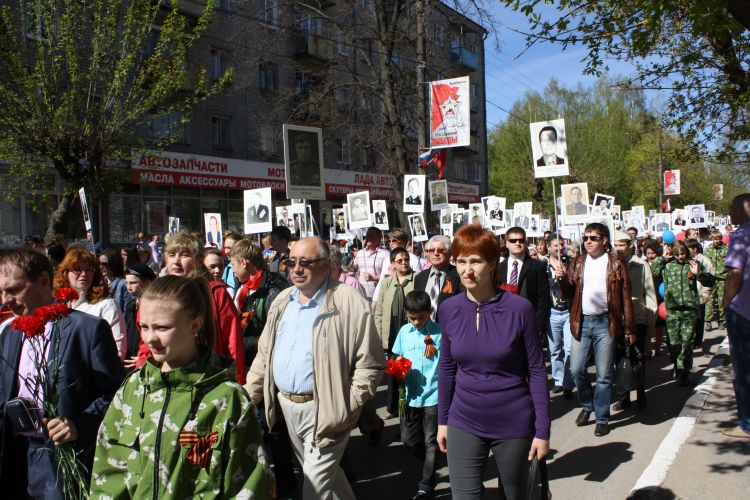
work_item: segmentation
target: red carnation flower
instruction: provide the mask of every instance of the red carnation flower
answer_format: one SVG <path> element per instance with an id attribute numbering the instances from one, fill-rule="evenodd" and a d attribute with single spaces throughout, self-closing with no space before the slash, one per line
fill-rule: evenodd
<path id="1" fill-rule="evenodd" d="M 411 367 L 412 364 L 410 360 L 402 357 L 402 358 L 396 360 L 392 359 L 387 359 L 387 366 L 385 372 L 386 375 L 390 375 L 394 377 L 399 381 L 403 381 Z"/>
<path id="2" fill-rule="evenodd" d="M 517 295 L 519 295 L 520 291 L 518 286 L 506 283 L 504 283 L 499 285 L 500 288 L 507 292 Z"/>
<path id="3" fill-rule="evenodd" d="M 34 337 L 43 333 L 46 321 L 34 315 L 25 315 L 16 318 L 12 323 L 12 328 L 23 332 L 28 337 Z"/>
<path id="4" fill-rule="evenodd" d="M 56 290 L 55 294 L 55 298 L 63 302 L 74 301 L 79 299 L 79 295 L 74 289 L 67 287 L 63 287 L 65 288 L 60 288 Z"/>

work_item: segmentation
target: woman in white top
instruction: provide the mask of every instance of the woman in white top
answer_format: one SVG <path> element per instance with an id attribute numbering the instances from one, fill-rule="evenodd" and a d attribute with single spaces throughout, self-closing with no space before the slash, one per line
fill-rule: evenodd
<path id="1" fill-rule="evenodd" d="M 55 289 L 69 287 L 79 293 L 79 299 L 71 306 L 76 310 L 104 319 L 110 325 L 119 356 L 123 361 L 126 350 L 126 328 L 122 314 L 114 300 L 109 298 L 107 285 L 95 256 L 83 247 L 74 247 L 69 249 L 57 270 L 54 282 Z"/>

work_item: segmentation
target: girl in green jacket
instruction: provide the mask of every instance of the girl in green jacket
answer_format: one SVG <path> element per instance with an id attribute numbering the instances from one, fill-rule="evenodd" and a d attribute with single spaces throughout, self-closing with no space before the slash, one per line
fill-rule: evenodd
<path id="1" fill-rule="evenodd" d="M 230 358 L 219 357 L 212 350 L 215 335 L 208 286 L 204 279 L 168 276 L 156 280 L 142 295 L 139 314 L 142 339 L 152 354 L 147 363 L 128 377 L 115 396 L 100 427 L 91 479 L 91 497 L 101 499 L 154 498 L 238 498 L 271 499 L 272 482 L 268 462 L 261 446 L 261 439 L 254 408 L 243 388 L 237 383 L 234 365 Z"/>

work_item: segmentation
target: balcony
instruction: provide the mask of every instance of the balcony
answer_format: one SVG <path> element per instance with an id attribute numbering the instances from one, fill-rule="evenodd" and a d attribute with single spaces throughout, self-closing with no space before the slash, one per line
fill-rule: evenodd
<path id="1" fill-rule="evenodd" d="M 478 68 L 478 55 L 460 46 L 453 46 L 451 49 L 451 63 L 459 64 L 471 71 L 476 71 Z"/>
<path id="2" fill-rule="evenodd" d="M 334 41 L 316 34 L 304 31 L 299 31 L 295 36 L 295 48 L 294 53 L 296 57 L 309 59 L 314 61 L 323 62 L 335 59 L 336 49 Z"/>

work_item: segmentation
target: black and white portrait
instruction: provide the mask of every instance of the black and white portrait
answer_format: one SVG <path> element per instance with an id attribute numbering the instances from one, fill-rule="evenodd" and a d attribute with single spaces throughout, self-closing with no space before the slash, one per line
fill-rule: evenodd
<path id="1" fill-rule="evenodd" d="M 531 139 L 535 178 L 563 176 L 569 175 L 567 156 L 565 125 L 563 118 L 545 122 L 538 122 L 530 124 Z"/>
<path id="2" fill-rule="evenodd" d="M 403 211 L 411 213 L 424 213 L 425 175 L 404 175 L 404 202 Z"/>
<path id="3" fill-rule="evenodd" d="M 675 209 L 672 213 L 672 223 L 673 227 L 678 228 L 683 228 L 687 227 L 687 222 L 685 212 L 683 209 Z"/>
<path id="4" fill-rule="evenodd" d="M 700 204 L 698 205 L 689 205 L 685 207 L 688 219 L 688 227 L 697 228 L 703 227 L 707 227 L 706 217 L 705 210 L 705 205 Z"/>
<path id="5" fill-rule="evenodd" d="M 611 212 L 612 217 L 614 221 L 621 221 L 621 207 L 622 206 L 614 204 L 616 205 L 612 205 Z"/>
<path id="6" fill-rule="evenodd" d="M 516 202 L 514 205 L 513 212 L 514 214 L 513 225 L 524 229 L 524 230 L 528 231 L 530 227 L 531 221 L 532 202 Z"/>
<path id="7" fill-rule="evenodd" d="M 79 189 L 79 195 L 82 213 L 84 224 L 86 231 L 92 231 L 92 224 L 87 198 L 85 191 L 83 187 Z"/>
<path id="8" fill-rule="evenodd" d="M 253 234 L 265 232 L 270 232 L 272 229 L 272 224 L 270 208 L 271 208 L 271 187 L 267 188 L 262 188 L 244 191 L 244 207 L 245 219 L 244 224 L 245 230 L 245 234 Z"/>
<path id="9" fill-rule="evenodd" d="M 320 199 L 325 199 L 323 159 L 322 130 L 318 128 L 284 124 L 283 128 L 286 180 L 287 198 Z"/>
<path id="10" fill-rule="evenodd" d="M 565 184 L 561 186 L 563 202 L 562 203 L 562 210 L 566 225 L 577 222 L 585 222 L 589 214 L 588 203 L 589 198 L 588 193 L 588 187 L 587 183 L 577 183 L 573 184 Z"/>
<path id="11" fill-rule="evenodd" d="M 282 227 L 288 227 L 291 231 L 293 228 L 293 223 L 288 206 L 279 206 L 275 207 L 276 225 Z"/>
<path id="12" fill-rule="evenodd" d="M 592 216 L 610 216 L 612 213 L 612 207 L 614 203 L 614 197 L 612 196 L 596 193 L 594 196 L 591 213 Z"/>
<path id="13" fill-rule="evenodd" d="M 504 219 L 506 199 L 503 197 L 490 196 L 482 198 L 485 209 L 485 226 L 492 227 L 503 227 L 505 223 L 505 219 Z"/>
<path id="14" fill-rule="evenodd" d="M 462 225 L 468 224 L 469 220 L 469 210 L 459 210 L 461 209 L 452 211 L 453 227 L 453 235 L 459 230 Z"/>
<path id="15" fill-rule="evenodd" d="M 542 235 L 541 219 L 540 214 L 530 214 L 530 221 L 529 226 L 527 232 L 527 236 L 532 237 L 537 237 Z"/>
<path id="16" fill-rule="evenodd" d="M 374 224 L 376 227 L 382 230 L 389 230 L 389 225 L 386 201 L 384 200 L 372 200 L 372 212 Z"/>
<path id="17" fill-rule="evenodd" d="M 337 209 L 332 210 L 333 216 L 333 225 L 334 233 L 338 239 L 343 239 L 346 237 L 347 229 L 345 213 L 343 208 Z"/>
<path id="18" fill-rule="evenodd" d="M 429 181 L 428 185 L 429 189 L 431 210 L 434 211 L 443 209 L 449 206 L 447 180 L 438 180 L 436 181 Z"/>
<path id="19" fill-rule="evenodd" d="M 671 215 L 667 213 L 657 213 L 654 217 L 655 221 L 654 228 L 655 232 L 660 233 L 671 229 Z"/>
<path id="20" fill-rule="evenodd" d="M 410 225 L 411 231 L 412 241 L 418 242 L 422 241 L 426 241 L 428 239 L 427 230 L 423 214 L 415 214 L 409 216 L 408 219 Z"/>
<path id="21" fill-rule="evenodd" d="M 370 208 L 369 191 L 362 191 L 364 192 L 351 193 L 347 194 L 347 200 L 349 208 L 349 227 L 352 229 L 360 229 L 369 227 L 371 225 L 370 218 Z"/>
<path id="22" fill-rule="evenodd" d="M 176 234 L 180 229 L 180 218 L 176 217 L 169 217 L 168 222 L 168 228 L 169 226 L 168 233 L 171 234 Z"/>
<path id="23" fill-rule="evenodd" d="M 484 205 L 481 203 L 470 203 L 469 208 L 470 215 L 469 222 L 472 224 L 478 224 L 484 227 L 484 220 L 485 216 L 484 211 Z"/>

